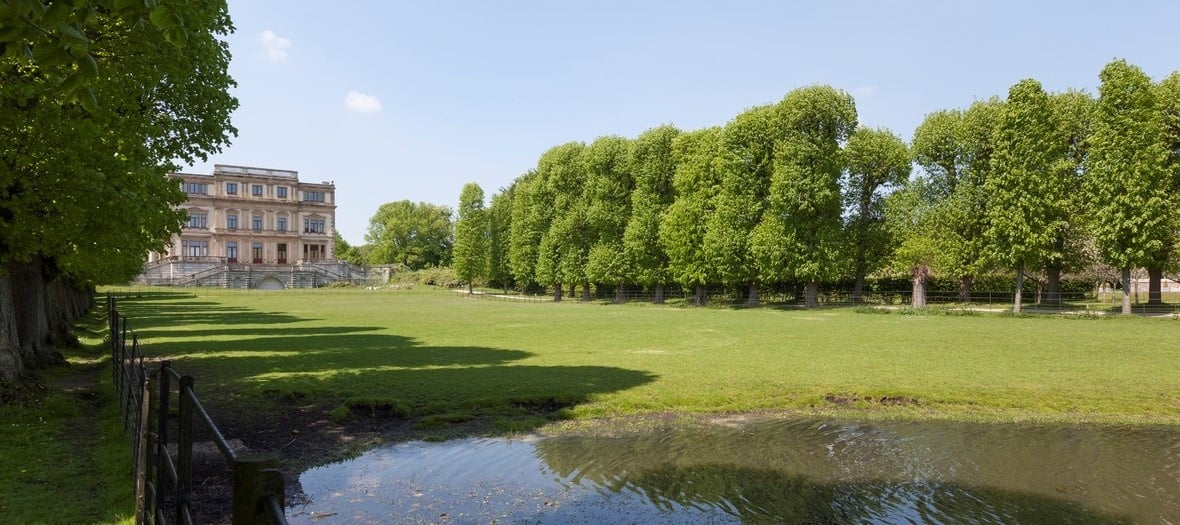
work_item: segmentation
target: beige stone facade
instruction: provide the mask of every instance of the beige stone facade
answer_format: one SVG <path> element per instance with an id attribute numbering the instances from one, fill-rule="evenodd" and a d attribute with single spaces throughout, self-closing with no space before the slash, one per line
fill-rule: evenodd
<path id="1" fill-rule="evenodd" d="M 312 183 L 298 181 L 298 172 L 293 171 L 217 164 L 211 174 L 173 173 L 168 176 L 179 183 L 189 198 L 180 207 L 188 212 L 189 219 L 179 235 L 175 235 L 167 253 L 150 255 L 149 263 L 160 261 L 206 261 L 232 265 L 296 265 L 334 262 L 335 187 L 332 182 Z"/>

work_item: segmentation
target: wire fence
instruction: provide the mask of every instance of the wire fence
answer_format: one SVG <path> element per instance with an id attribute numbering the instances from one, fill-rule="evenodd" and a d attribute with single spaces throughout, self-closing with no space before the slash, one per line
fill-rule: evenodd
<path id="1" fill-rule="evenodd" d="M 114 385 L 117 391 L 122 419 L 133 457 L 136 488 L 136 523 L 162 524 L 170 523 L 193 524 L 191 508 L 194 436 L 199 428 L 209 436 L 232 473 L 232 524 L 287 524 L 284 512 L 284 478 L 277 468 L 277 457 L 271 454 L 240 454 L 232 448 L 196 395 L 193 376 L 178 374 L 167 360 L 154 368 L 148 367 L 138 341 L 126 317 L 119 315 L 115 296 L 107 295 L 107 305 Z M 172 410 L 173 402 L 177 408 L 177 417 L 173 418 Z M 175 453 L 170 452 L 169 444 L 175 444 Z"/>

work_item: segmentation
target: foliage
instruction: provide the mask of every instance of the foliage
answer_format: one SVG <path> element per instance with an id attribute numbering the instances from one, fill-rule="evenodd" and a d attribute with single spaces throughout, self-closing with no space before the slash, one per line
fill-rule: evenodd
<path id="1" fill-rule="evenodd" d="M 453 267 L 458 277 L 469 284 L 476 279 L 485 277 L 488 273 L 489 237 L 487 214 L 484 208 L 484 193 L 477 183 L 467 183 L 463 188 L 460 197 L 458 216 L 455 226 L 455 241 L 453 249 Z"/>
<path id="2" fill-rule="evenodd" d="M 687 288 L 703 286 L 709 283 L 713 277 L 713 271 L 704 249 L 704 241 L 707 231 L 701 218 L 710 216 L 714 210 L 713 202 L 721 177 L 717 160 L 722 147 L 722 128 L 714 127 L 681 134 L 673 140 L 672 147 L 677 166 L 673 182 L 676 198 L 669 208 L 660 226 L 659 235 L 661 246 L 669 257 L 669 275 L 678 283 Z"/>
<path id="3" fill-rule="evenodd" d="M 515 182 L 507 188 L 503 188 L 492 196 L 490 206 L 487 211 L 489 248 L 488 257 L 488 275 L 489 283 L 506 289 L 512 287 L 513 281 L 509 257 L 512 225 L 512 215 L 515 190 L 517 183 Z"/>
<path id="4" fill-rule="evenodd" d="M 624 233 L 631 214 L 631 200 L 635 185 L 630 164 L 631 141 L 621 137 L 611 136 L 598 138 L 585 149 L 584 156 L 586 171 L 586 184 L 584 195 L 587 207 L 587 224 L 591 241 L 585 269 L 586 278 L 594 282 L 618 285 L 627 279 L 623 242 Z"/>
<path id="5" fill-rule="evenodd" d="M 371 219 L 365 237 L 372 249 L 369 260 L 370 264 L 400 264 L 412 270 L 449 264 L 453 242 L 451 211 L 448 207 L 426 203 L 415 203 L 405 200 L 382 204 Z"/>
<path id="6" fill-rule="evenodd" d="M 1103 261 L 1120 269 L 1158 265 L 1160 259 L 1168 255 L 1176 233 L 1174 229 L 1176 208 L 1168 194 L 1172 187 L 1167 168 L 1168 158 L 1165 130 L 1155 103 L 1155 95 L 1151 81 L 1140 69 L 1120 59 L 1106 65 L 1100 75 L 1101 83 L 1088 161 L 1088 189 L 1092 196 L 1092 231 Z"/>
<path id="7" fill-rule="evenodd" d="M 889 241 L 883 206 L 884 195 L 907 182 L 911 169 L 911 158 L 907 147 L 901 139 L 886 129 L 859 127 L 850 136 L 844 153 L 847 167 L 847 177 L 844 183 L 843 206 L 852 213 L 849 218 L 850 240 L 853 250 L 854 276 L 859 284 L 867 273 L 873 271 L 887 254 Z"/>
<path id="8" fill-rule="evenodd" d="M 661 245 L 659 231 L 661 219 L 671 205 L 675 196 L 673 182 L 677 166 L 672 143 L 681 132 L 673 126 L 666 125 L 648 130 L 636 139 L 630 153 L 629 165 L 635 185 L 631 198 L 631 212 L 623 236 L 623 248 L 627 277 L 640 285 L 651 286 L 662 284 L 668 280 L 667 268 L 668 257 Z"/>

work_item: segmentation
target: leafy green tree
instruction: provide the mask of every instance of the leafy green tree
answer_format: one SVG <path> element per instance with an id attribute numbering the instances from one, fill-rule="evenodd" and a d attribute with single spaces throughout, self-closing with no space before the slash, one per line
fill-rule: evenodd
<path id="1" fill-rule="evenodd" d="M 466 183 L 462 189 L 460 197 L 458 215 L 455 225 L 455 237 L 453 249 L 453 267 L 458 277 L 468 283 L 468 294 L 472 294 L 474 280 L 487 276 L 488 264 L 489 240 L 487 214 L 484 208 L 484 192 L 477 183 Z"/>
<path id="2" fill-rule="evenodd" d="M 765 105 L 746 110 L 727 123 L 724 129 L 723 142 L 721 191 L 715 199 L 714 212 L 709 216 L 705 238 L 705 250 L 716 277 L 723 285 L 731 287 L 745 285 L 749 287 L 747 304 L 756 305 L 759 301 L 759 279 L 766 281 L 768 276 L 760 274 L 752 255 L 751 238 L 766 209 L 774 166 L 775 147 L 781 136 L 780 115 L 775 105 Z M 769 281 L 779 280 L 774 276 L 770 276 Z"/>
<path id="3" fill-rule="evenodd" d="M 842 263 L 842 199 L 839 182 L 845 165 L 840 148 L 858 125 L 855 104 L 850 94 L 827 86 L 812 86 L 791 91 L 776 108 L 785 131 L 784 136 L 776 145 L 773 176 L 769 190 L 769 208 L 754 234 L 752 250 L 761 276 L 771 279 L 793 279 L 807 283 L 805 304 L 808 308 L 818 306 L 818 282 L 836 276 Z"/>
<path id="4" fill-rule="evenodd" d="M 1166 146 L 1169 153 L 1167 164 L 1172 188 L 1171 195 L 1180 195 L 1180 72 L 1174 72 L 1158 84 L 1156 90 L 1156 100 L 1162 119 L 1164 129 Z M 1149 281 L 1149 304 L 1162 304 L 1161 283 L 1164 271 L 1174 271 L 1180 259 L 1180 244 L 1173 239 L 1172 254 L 1159 258 L 1158 264 L 1148 267 Z M 1180 199 L 1173 198 L 1173 208 L 1180 207 Z M 1172 230 L 1180 232 L 1180 224 L 1175 224 Z"/>
<path id="5" fill-rule="evenodd" d="M 940 263 L 942 251 L 938 238 L 940 234 L 938 206 L 946 203 L 940 199 L 945 190 L 942 186 L 945 181 L 927 175 L 903 183 L 900 189 L 892 193 L 885 199 L 884 206 L 886 225 L 893 243 L 893 250 L 889 263 L 894 269 L 904 272 L 910 276 L 912 284 L 911 306 L 915 308 L 926 307 L 927 281 L 932 272 Z"/>
<path id="6" fill-rule="evenodd" d="M 543 154 L 538 162 L 537 171 L 545 186 L 545 190 L 551 197 L 551 219 L 545 232 L 541 235 L 536 264 L 536 279 L 539 284 L 553 288 L 555 301 L 561 301 L 563 285 L 568 284 L 572 287 L 579 283 L 583 284 L 583 295 L 586 300 L 589 295 L 589 285 L 585 275 L 586 258 L 592 241 L 587 216 L 587 204 L 584 198 L 586 175 L 583 153 L 587 146 L 579 142 L 570 142 L 550 149 Z"/>
<path id="7" fill-rule="evenodd" d="M 507 188 L 503 188 L 492 196 L 491 202 L 488 212 L 489 244 L 489 261 L 488 276 L 490 285 L 502 288 L 506 291 L 513 286 L 513 278 L 509 258 L 512 224 L 513 204 L 517 183 L 515 182 Z"/>
<path id="8" fill-rule="evenodd" d="M 513 279 L 522 292 L 531 286 L 540 283 L 535 272 L 539 256 L 539 247 L 544 233 L 548 230 L 553 214 L 552 194 L 548 190 L 542 174 L 535 171 L 531 171 L 516 180 L 512 197 L 512 206 L 508 245 L 508 262 Z"/>
<path id="9" fill-rule="evenodd" d="M 655 289 L 653 303 L 660 304 L 664 302 L 664 283 L 668 281 L 668 257 L 660 241 L 659 229 L 662 218 L 674 200 L 673 182 L 677 167 L 673 146 L 674 141 L 681 133 L 674 126 L 667 125 L 647 130 L 636 139 L 632 148 L 629 163 L 635 185 L 631 198 L 631 212 L 623 236 L 623 246 L 626 276 L 638 285 Z"/>
<path id="10" fill-rule="evenodd" d="M 138 274 L 148 251 L 159 250 L 179 228 L 183 214 L 172 209 L 185 198 L 176 184 L 164 178 L 167 172 L 218 151 L 235 132 L 228 119 L 238 102 L 229 94 L 228 47 L 219 37 L 233 30 L 224 2 L 186 3 L 162 2 L 152 9 L 98 1 L 48 2 L 29 0 L 0 6 L 0 134 L 0 217 L 0 279 L 9 279 L 13 318 L 21 348 L 17 372 L 51 362 L 51 346 L 66 339 L 73 304 L 61 305 L 68 288 L 123 282 Z"/>
<path id="11" fill-rule="evenodd" d="M 1054 247 L 1068 227 L 1069 177 L 1063 129 L 1050 98 L 1037 80 L 1026 79 L 1012 86 L 995 130 L 991 176 L 984 182 L 989 204 L 987 239 L 995 259 L 1016 271 L 1016 283 L 1012 310 L 1021 313 L 1023 286 L 1026 268 L 1039 266 L 1054 257 Z"/>
<path id="12" fill-rule="evenodd" d="M 1062 227 L 1056 229 L 1051 251 L 1043 262 L 1046 278 L 1046 302 L 1057 305 L 1061 302 L 1060 280 L 1063 272 L 1081 270 L 1090 263 L 1086 248 L 1089 240 L 1085 218 L 1075 211 L 1088 208 L 1088 197 L 1084 190 L 1085 164 L 1089 149 L 1089 138 L 1093 124 L 1095 100 L 1085 92 L 1071 90 L 1061 93 L 1051 94 L 1050 98 L 1061 126 L 1062 138 L 1065 142 L 1061 194 L 1054 197 L 1052 209 L 1056 215 L 1053 220 Z"/>
<path id="13" fill-rule="evenodd" d="M 1105 65 L 1100 75 L 1101 83 L 1087 167 L 1089 191 L 1094 198 L 1092 227 L 1095 240 L 1104 262 L 1121 270 L 1123 289 L 1122 313 L 1131 314 L 1130 278 L 1132 268 L 1159 267 L 1170 251 L 1175 235 L 1175 207 L 1168 194 L 1174 185 L 1168 170 L 1169 153 L 1164 123 L 1156 104 L 1156 94 L 1151 79 L 1138 68 L 1121 59 Z"/>
<path id="14" fill-rule="evenodd" d="M 340 234 L 337 230 L 334 235 L 334 251 L 335 259 L 347 262 L 355 265 L 362 266 L 366 265 L 368 260 L 366 252 L 368 248 L 364 245 L 355 247 L 350 245 Z"/>
<path id="15" fill-rule="evenodd" d="M 718 160 L 723 148 L 723 130 L 717 127 L 682 133 L 674 139 L 672 145 L 676 168 L 674 179 L 675 198 L 661 222 L 658 239 L 669 258 L 668 272 L 672 279 L 694 293 L 693 304 L 699 306 L 705 302 L 705 288 L 713 278 L 713 271 L 705 251 L 706 221 L 701 220 L 713 213 L 713 202 L 722 178 L 722 169 Z"/>
<path id="16" fill-rule="evenodd" d="M 587 218 L 592 244 L 588 253 L 585 272 L 588 279 L 596 283 L 614 285 L 616 293 L 615 302 L 624 302 L 624 285 L 628 277 L 623 242 L 624 233 L 631 213 L 631 201 L 634 184 L 629 162 L 631 141 L 622 137 L 609 136 L 597 139 L 587 147 L 583 155 L 587 176 L 584 194 L 587 207 Z"/>
<path id="17" fill-rule="evenodd" d="M 372 248 L 370 264 L 399 264 L 411 270 L 417 270 L 433 266 L 437 267 L 450 265 L 453 241 L 452 213 L 449 207 L 425 203 L 413 203 L 409 199 L 382 204 L 371 218 L 365 237 Z"/>
<path id="18" fill-rule="evenodd" d="M 850 136 L 844 152 L 849 176 L 845 182 L 844 207 L 853 211 L 849 219 L 849 235 L 854 254 L 854 270 L 855 282 L 852 296 L 853 302 L 860 302 L 862 295 L 865 275 L 870 271 L 887 255 L 888 239 L 883 206 L 884 195 L 907 181 L 911 170 L 911 158 L 907 147 L 901 139 L 888 130 L 860 127 Z"/>

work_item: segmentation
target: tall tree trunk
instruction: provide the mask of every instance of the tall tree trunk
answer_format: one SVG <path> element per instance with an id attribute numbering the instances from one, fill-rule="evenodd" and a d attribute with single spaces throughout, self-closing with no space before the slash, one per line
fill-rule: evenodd
<path id="1" fill-rule="evenodd" d="M 582 295 L 581 300 L 584 302 L 589 302 L 591 299 L 591 293 L 590 284 L 587 280 L 582 283 Z"/>
<path id="2" fill-rule="evenodd" d="M 1046 290 L 1046 296 L 1045 303 L 1052 305 L 1060 305 L 1062 302 L 1062 297 L 1060 289 L 1060 277 L 1063 270 L 1059 267 L 1048 267 L 1046 270 L 1047 279 Z"/>
<path id="3" fill-rule="evenodd" d="M 809 281 L 806 286 L 805 308 L 813 308 L 818 307 L 818 283 L 815 281 Z"/>
<path id="4" fill-rule="evenodd" d="M 1022 306 L 1022 295 L 1024 279 L 1024 263 L 1022 262 L 1017 265 L 1016 272 L 1016 280 L 1013 307 L 1013 313 L 1020 314 Z"/>
<path id="5" fill-rule="evenodd" d="M 72 333 L 73 321 L 72 310 L 69 304 L 69 296 L 72 290 L 60 276 L 53 279 L 46 284 L 46 318 L 49 330 L 49 340 L 51 345 L 58 348 L 77 345 L 77 339 Z"/>
<path id="6" fill-rule="evenodd" d="M 553 302 L 560 302 L 562 299 L 563 287 L 562 283 L 555 283 L 554 287 L 553 296 Z"/>
<path id="7" fill-rule="evenodd" d="M 1122 268 L 1122 306 L 1121 313 L 1124 315 L 1129 315 L 1132 313 L 1131 306 L 1131 289 L 1132 285 L 1131 280 L 1131 268 Z"/>
<path id="8" fill-rule="evenodd" d="M 706 301 L 704 285 L 697 285 L 695 288 L 694 300 L 693 301 L 693 306 L 702 306 Z"/>
<path id="9" fill-rule="evenodd" d="M 9 262 L 9 273 L 17 331 L 23 365 L 28 369 L 45 366 L 52 362 L 52 348 L 49 344 L 49 326 L 46 317 L 46 294 L 43 274 L 44 262 L 39 255 L 23 263 Z"/>
<path id="10" fill-rule="evenodd" d="M 1156 267 L 1154 268 L 1148 268 L 1149 282 L 1148 300 L 1146 304 L 1153 305 L 1158 305 L 1162 304 L 1162 282 L 1163 272 L 1162 268 Z"/>
<path id="11" fill-rule="evenodd" d="M 471 280 L 470 281 L 469 279 L 467 288 L 467 292 L 468 296 L 473 295 L 473 284 Z"/>
<path id="12" fill-rule="evenodd" d="M 749 284 L 748 298 L 745 305 L 755 307 L 760 305 L 760 288 L 758 282 L 753 282 Z"/>
<path id="13" fill-rule="evenodd" d="M 665 304 L 664 287 L 662 283 L 655 284 L 654 293 L 653 304 Z"/>
<path id="14" fill-rule="evenodd" d="M 965 303 L 970 303 L 972 299 L 973 289 L 973 276 L 964 276 L 960 278 L 959 297 L 960 302 Z"/>
<path id="15" fill-rule="evenodd" d="M 0 383 L 13 383 L 17 381 L 24 371 L 19 340 L 17 336 L 16 321 L 9 278 L 7 274 L 0 273 Z"/>
<path id="16" fill-rule="evenodd" d="M 852 303 L 860 303 L 862 299 L 864 284 L 864 274 L 858 271 L 852 292 Z"/>
<path id="17" fill-rule="evenodd" d="M 930 270 L 922 265 L 911 270 L 912 286 L 912 292 L 911 307 L 916 308 L 923 308 L 927 305 L 926 296 L 926 282 L 929 271 Z"/>
<path id="18" fill-rule="evenodd" d="M 626 300 L 624 283 L 620 283 L 616 285 L 615 298 L 614 302 L 617 304 L 623 304 Z"/>

